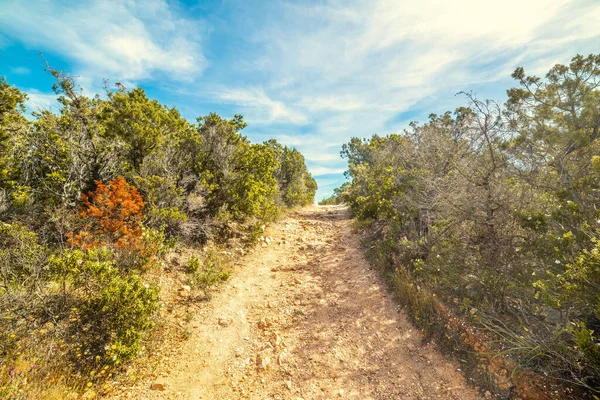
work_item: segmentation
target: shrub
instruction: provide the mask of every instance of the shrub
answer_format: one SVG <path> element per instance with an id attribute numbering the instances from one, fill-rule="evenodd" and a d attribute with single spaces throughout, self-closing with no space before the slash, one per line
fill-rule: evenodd
<path id="1" fill-rule="evenodd" d="M 142 335 L 152 326 L 151 317 L 158 308 L 158 289 L 145 284 L 140 276 L 134 273 L 125 274 L 113 263 L 111 254 L 107 249 L 93 250 L 66 250 L 59 254 L 51 257 L 50 264 L 54 273 L 65 278 L 70 289 L 70 295 L 75 298 L 70 302 L 77 305 L 71 309 L 70 319 L 73 323 L 71 327 L 71 337 L 75 340 L 73 357 L 77 364 L 97 365 L 99 359 L 112 365 L 117 365 L 134 357 L 139 352 Z"/>
<path id="2" fill-rule="evenodd" d="M 157 229 L 162 229 L 168 234 L 172 236 L 181 231 L 181 225 L 187 221 L 187 216 L 181 211 L 185 203 L 185 199 L 182 188 L 177 186 L 173 180 L 167 177 L 155 176 L 144 177 L 136 176 L 134 180 L 138 189 L 144 194 L 144 198 L 146 202 L 146 214 L 144 220 L 145 226 Z"/>
<path id="3" fill-rule="evenodd" d="M 95 181 L 97 190 L 88 194 L 81 194 L 83 205 L 79 212 L 80 216 L 88 221 L 87 229 L 69 237 L 71 244 L 86 249 L 110 245 L 131 250 L 141 250 L 141 245 L 143 210 L 145 203 L 135 187 L 128 184 L 122 176 L 110 182 L 108 186 L 99 181 Z"/>
<path id="4" fill-rule="evenodd" d="M 17 223 L 10 224 L 0 223 L 0 285 L 5 291 L 9 291 L 14 287 L 28 287 L 40 283 L 40 281 L 46 278 L 46 272 L 44 268 L 47 255 L 45 248 L 38 243 L 37 234 L 29 230 L 25 227 Z"/>
<path id="5" fill-rule="evenodd" d="M 81 307 L 81 322 L 84 326 L 89 325 L 90 329 L 81 342 L 83 348 L 90 349 L 90 354 L 103 355 L 108 362 L 118 364 L 133 358 L 140 351 L 140 343 L 144 333 L 152 326 L 150 319 L 158 308 L 158 289 L 145 285 L 140 276 L 136 275 L 121 276 L 115 275 L 103 283 L 101 290 L 94 296 L 86 300 Z"/>
<path id="6" fill-rule="evenodd" d="M 220 282 L 227 280 L 231 273 L 221 267 L 221 262 L 215 250 L 209 249 L 202 261 L 197 257 L 192 257 L 188 262 L 187 267 L 187 271 L 190 282 L 193 286 L 198 288 L 207 289 Z"/>

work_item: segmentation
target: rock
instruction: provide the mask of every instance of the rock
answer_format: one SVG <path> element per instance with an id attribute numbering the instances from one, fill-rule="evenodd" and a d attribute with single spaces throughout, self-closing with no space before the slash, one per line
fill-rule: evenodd
<path id="1" fill-rule="evenodd" d="M 284 353 L 286 352 L 281 352 L 283 353 L 280 353 L 277 359 L 277 361 L 278 365 L 282 366 L 284 364 L 287 357 L 288 356 Z"/>
<path id="2" fill-rule="evenodd" d="M 271 345 L 274 346 L 279 346 L 281 343 L 281 337 L 279 336 L 277 332 L 272 332 L 270 340 Z"/>
<path id="3" fill-rule="evenodd" d="M 162 391 L 166 390 L 165 389 L 165 387 L 164 383 L 154 382 L 156 383 L 152 383 L 150 387 L 151 390 Z"/>
<path id="4" fill-rule="evenodd" d="M 492 394 L 488 391 L 486 391 L 484 395 L 486 399 L 487 398 L 491 398 L 492 396 Z"/>
<path id="5" fill-rule="evenodd" d="M 189 296 L 189 295 L 191 291 L 191 287 L 188 285 L 183 285 L 179 288 L 178 293 L 180 296 L 185 297 Z"/>
<path id="6" fill-rule="evenodd" d="M 268 356 L 260 354 L 259 353 L 256 357 L 256 361 L 257 369 L 262 371 L 267 369 L 272 359 Z"/>
<path id="7" fill-rule="evenodd" d="M 272 238 L 266 237 L 265 240 L 266 243 L 269 244 L 270 244 L 272 240 L 270 239 Z"/>
<path id="8" fill-rule="evenodd" d="M 227 327 L 231 325 L 233 321 L 232 320 L 231 318 L 222 317 L 218 317 L 218 324 L 223 327 Z"/>
<path id="9" fill-rule="evenodd" d="M 286 386 L 288 390 L 292 390 L 292 384 L 291 380 L 287 380 L 285 383 Z"/>
<path id="10" fill-rule="evenodd" d="M 268 328 L 272 326 L 272 325 L 269 321 L 265 319 L 261 319 L 257 324 L 258 328 L 262 330 L 266 330 Z"/>

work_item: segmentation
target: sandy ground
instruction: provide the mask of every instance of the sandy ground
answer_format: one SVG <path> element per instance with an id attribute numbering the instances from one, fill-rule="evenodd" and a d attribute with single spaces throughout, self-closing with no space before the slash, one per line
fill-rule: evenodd
<path id="1" fill-rule="evenodd" d="M 141 383 L 126 397 L 145 399 L 444 399 L 477 399 L 481 396 L 467 384 L 458 364 L 445 358 L 431 345 L 423 345 L 421 333 L 412 326 L 386 289 L 376 272 L 371 270 L 360 249 L 358 235 L 353 233 L 346 209 L 339 206 L 305 208 L 268 228 L 265 233 L 271 243 L 259 245 L 240 261 L 241 266 L 201 313 L 191 321 L 192 334 L 179 353 L 165 364 L 155 380 Z"/>

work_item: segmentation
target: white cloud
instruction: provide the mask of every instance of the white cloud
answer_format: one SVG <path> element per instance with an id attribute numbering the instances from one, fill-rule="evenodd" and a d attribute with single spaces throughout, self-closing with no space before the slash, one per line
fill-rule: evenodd
<path id="1" fill-rule="evenodd" d="M 307 122 L 307 118 L 303 114 L 284 104 L 283 102 L 274 100 L 267 96 L 262 89 L 222 89 L 214 94 L 222 101 L 233 103 L 245 109 L 249 109 L 253 111 L 248 121 L 259 124 L 277 122 L 288 122 L 294 124 L 303 124 Z"/>
<path id="2" fill-rule="evenodd" d="M 139 80 L 149 78 L 157 71 L 168 74 L 171 79 L 180 80 L 190 79 L 203 71 L 206 65 L 201 49 L 197 24 L 182 18 L 173 12 L 165 0 L 153 0 L 147 1 L 135 0 L 119 1 L 115 0 L 57 1 L 52 2 L 41 0 L 23 2 L 18 0 L 9 0 L 2 5 L 0 20 L 5 33 L 31 47 L 41 51 L 50 50 L 75 61 L 78 74 L 91 76 L 96 79 L 105 77 L 117 80 Z"/>
<path id="3" fill-rule="evenodd" d="M 27 75 L 31 72 L 29 68 L 25 67 L 13 67 L 15 68 L 11 68 L 12 73 L 19 75 Z"/>
<path id="4" fill-rule="evenodd" d="M 194 100 L 182 106 L 196 112 L 196 103 L 224 104 L 243 114 L 252 126 L 260 126 L 251 138 L 260 141 L 273 136 L 284 144 L 296 147 L 305 154 L 312 173 L 316 175 L 340 174 L 341 184 L 344 161 L 338 158 L 340 146 L 352 136 L 367 137 L 375 133 L 384 134 L 393 129 L 401 130 L 409 119 L 413 119 L 415 107 L 423 107 L 421 119 L 430 112 L 440 113 L 461 103 L 454 93 L 476 88 L 502 94 L 513 68 L 522 64 L 528 73 L 542 74 L 557 62 L 566 63 L 576 53 L 598 52 L 595 45 L 600 37 L 597 22 L 600 18 L 600 3 L 596 0 L 408 0 L 321 0 L 313 3 L 284 1 L 256 2 L 230 0 L 220 5 L 226 16 L 213 19 L 224 43 L 214 43 L 215 68 L 206 69 L 207 63 L 202 53 L 203 35 L 209 30 L 204 24 L 181 17 L 169 0 L 86 0 L 79 2 L 4 0 L 0 21 L 4 33 L 32 48 L 48 48 L 76 61 L 84 88 L 91 77 L 106 77 L 127 82 L 128 87 L 139 80 L 161 77 L 190 80 L 190 85 L 179 83 L 177 94 Z M 208 75 L 204 81 L 192 81 L 204 71 Z"/>
<path id="5" fill-rule="evenodd" d="M 326 0 L 312 6 L 295 2 L 286 2 L 270 9 L 272 13 L 260 20 L 259 28 L 249 33 L 252 52 L 244 64 L 247 74 L 269 77 L 262 87 L 253 83 L 252 90 L 286 108 L 302 114 L 315 131 L 309 136 L 281 137 L 282 143 L 296 146 L 302 151 L 313 152 L 306 158 L 314 163 L 312 171 L 315 175 L 339 170 L 338 165 L 328 167 L 327 162 L 335 162 L 326 154 L 339 152 L 339 146 L 352 136 L 367 137 L 375 133 L 385 134 L 390 126 L 402 129 L 400 124 L 388 122 L 420 103 L 452 108 L 463 100 L 453 97 L 457 91 L 472 89 L 476 86 L 492 88 L 500 79 L 505 83 L 516 66 L 523 65 L 531 72 L 546 71 L 556 62 L 566 63 L 582 46 L 577 47 L 573 44 L 600 37 L 595 16 L 600 17 L 600 2 L 589 0 L 454 0 Z M 249 88 L 241 86 L 234 90 L 242 93 Z M 446 109 L 430 109 L 438 114 Z"/>
<path id="6" fill-rule="evenodd" d="M 347 169 L 343 168 L 333 168 L 321 166 L 317 166 L 317 167 L 310 168 L 310 171 L 313 176 L 317 176 L 331 174 L 340 174 L 342 173 Z"/>
<path id="7" fill-rule="evenodd" d="M 57 95 L 53 93 L 45 93 L 33 88 L 31 89 L 25 89 L 24 92 L 26 92 L 28 97 L 26 104 L 31 110 L 35 111 L 39 111 L 47 109 L 58 109 Z"/>

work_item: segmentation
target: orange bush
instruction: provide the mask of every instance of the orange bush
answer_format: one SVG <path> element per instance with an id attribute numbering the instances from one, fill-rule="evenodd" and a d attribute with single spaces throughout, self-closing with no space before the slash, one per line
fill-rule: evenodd
<path id="1" fill-rule="evenodd" d="M 142 220 L 144 216 L 143 210 L 145 203 L 141 195 L 134 186 L 128 184 L 123 176 L 110 181 L 108 186 L 99 181 L 95 181 L 97 186 L 96 191 L 81 195 L 83 205 L 77 214 L 87 221 L 85 229 L 76 234 L 68 234 L 68 243 L 86 249 L 104 246 L 112 246 L 137 251 L 142 251 Z"/>

